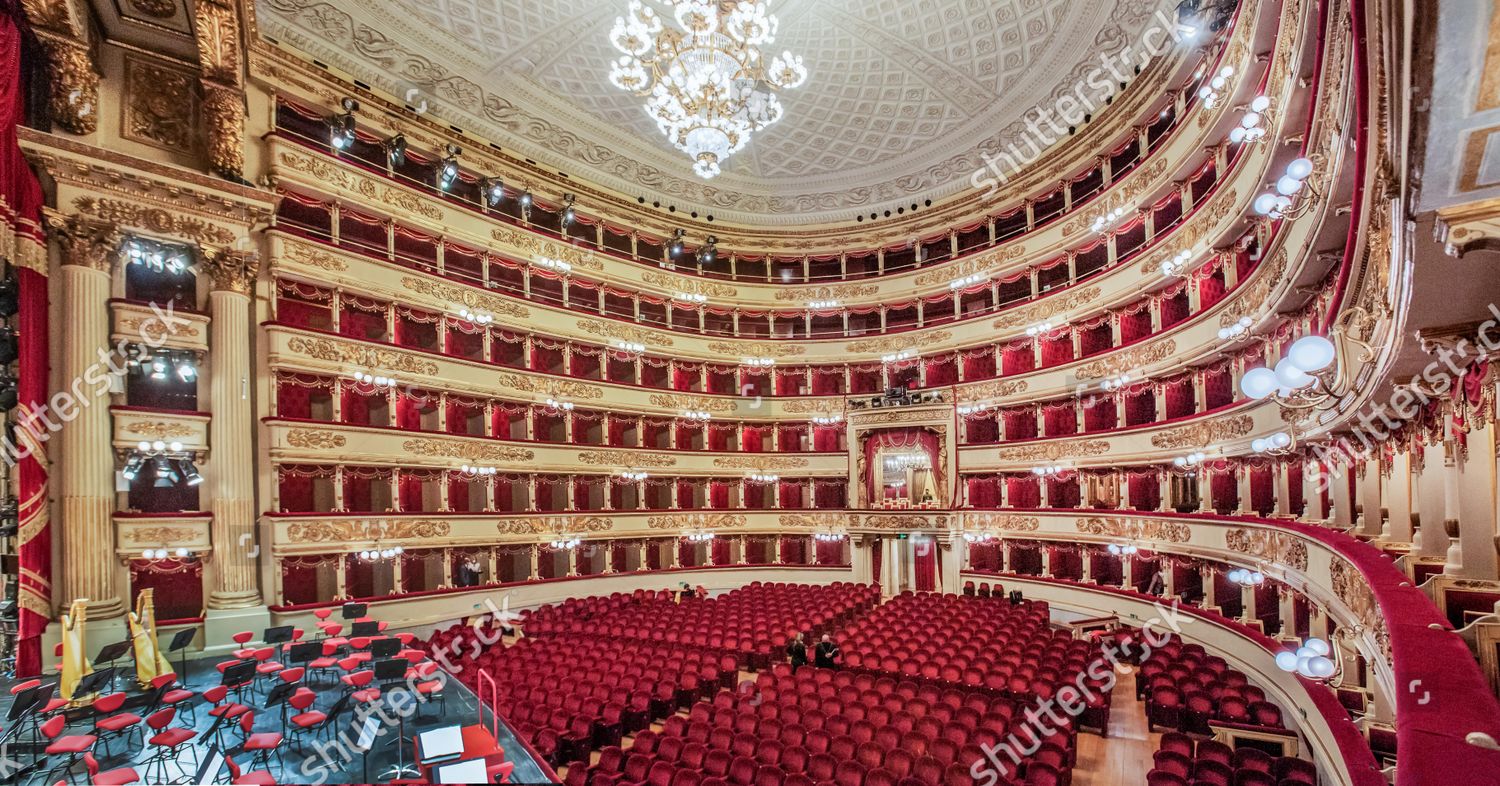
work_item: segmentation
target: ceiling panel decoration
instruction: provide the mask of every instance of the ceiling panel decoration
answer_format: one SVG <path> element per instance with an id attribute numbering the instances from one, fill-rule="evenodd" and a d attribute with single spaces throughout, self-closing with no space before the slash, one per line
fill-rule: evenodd
<path id="1" fill-rule="evenodd" d="M 693 176 L 690 161 L 664 139 L 638 99 L 608 82 L 609 63 L 618 55 L 609 42 L 608 30 L 627 5 L 623 0 L 551 0 L 523 4 L 507 0 L 263 0 L 256 5 L 262 32 L 399 97 L 414 87 L 428 99 L 431 114 L 568 173 L 626 193 L 650 197 L 748 224 L 783 225 L 836 220 L 960 192 L 981 163 L 980 150 L 999 150 L 1025 135 L 1024 120 L 1037 106 L 1052 107 L 1055 96 L 1074 90 L 1100 62 L 1100 55 L 1137 42 L 1158 11 L 1175 5 L 1157 0 L 783 0 L 770 4 L 781 25 L 771 51 L 790 50 L 804 56 L 810 75 L 806 85 L 780 94 L 787 111 L 782 121 L 759 132 L 712 182 Z"/>

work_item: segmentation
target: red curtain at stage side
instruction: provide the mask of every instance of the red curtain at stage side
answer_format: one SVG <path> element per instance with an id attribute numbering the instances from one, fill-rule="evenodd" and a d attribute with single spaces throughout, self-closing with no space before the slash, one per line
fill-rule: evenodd
<path id="1" fill-rule="evenodd" d="M 7 452 L 17 457 L 14 491 L 19 499 L 19 639 L 16 676 L 35 677 L 41 672 L 41 637 L 51 615 L 51 541 L 47 507 L 47 472 L 42 459 L 44 444 L 31 436 L 26 415 L 46 400 L 48 375 L 46 254 L 41 225 L 42 191 L 19 148 L 16 129 L 24 112 L 22 61 L 24 45 L 21 25 L 22 14 L 17 0 L 0 0 L 0 257 L 17 270 L 20 288 L 17 325 L 19 336 L 18 393 L 21 428 L 16 429 L 18 445 L 7 446 Z"/>

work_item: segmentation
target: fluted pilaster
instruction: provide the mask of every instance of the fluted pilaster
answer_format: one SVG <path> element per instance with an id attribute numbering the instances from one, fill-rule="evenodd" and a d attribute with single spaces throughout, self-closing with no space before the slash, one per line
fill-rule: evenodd
<path id="1" fill-rule="evenodd" d="M 97 620 L 120 616 L 125 610 L 120 579 L 114 555 L 113 520 L 115 492 L 109 389 L 95 380 L 108 379 L 108 367 L 100 368 L 109 358 L 109 300 L 111 293 L 111 272 L 120 242 L 120 233 L 114 225 L 84 218 L 48 215 L 49 233 L 61 248 L 62 319 L 67 327 L 67 340 L 60 342 L 59 354 L 62 389 L 83 397 L 73 402 L 76 416 L 66 421 L 59 408 L 55 415 L 63 422 L 58 441 L 60 472 L 63 606 L 77 599 L 88 599 L 88 619 Z"/>
<path id="2" fill-rule="evenodd" d="M 208 605 L 212 610 L 254 607 L 262 604 L 256 560 L 254 492 L 255 471 L 251 435 L 254 416 L 250 398 L 252 366 L 250 334 L 250 293 L 259 264 L 254 254 L 229 250 L 207 253 L 203 266 L 211 279 L 209 380 L 211 456 L 205 467 L 205 484 L 211 496 L 213 557 Z"/>

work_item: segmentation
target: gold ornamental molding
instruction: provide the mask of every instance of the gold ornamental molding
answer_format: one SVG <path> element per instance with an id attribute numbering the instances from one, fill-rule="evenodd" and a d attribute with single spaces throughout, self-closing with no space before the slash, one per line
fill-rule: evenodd
<path id="1" fill-rule="evenodd" d="M 411 540 L 427 540 L 446 537 L 451 533 L 451 526 L 447 521 L 422 519 L 416 520 L 354 519 L 292 523 L 286 532 L 290 543 L 338 543 Z"/>
<path id="2" fill-rule="evenodd" d="M 880 354 L 917 349 L 917 342 L 929 346 L 949 340 L 952 336 L 951 331 L 939 330 L 922 335 L 919 339 L 904 335 L 899 335 L 851 342 L 845 345 L 845 350 L 850 353 L 865 353 Z"/>
<path id="3" fill-rule="evenodd" d="M 713 461 L 713 466 L 725 469 L 761 470 L 783 470 L 804 468 L 809 465 L 808 459 L 802 457 L 788 456 L 766 456 L 761 458 L 739 457 L 716 457 Z"/>
<path id="4" fill-rule="evenodd" d="M 497 530 L 501 535 L 576 534 L 604 532 L 614 529 L 613 518 L 603 516 L 530 516 L 503 520 L 497 523 Z"/>
<path id="5" fill-rule="evenodd" d="M 576 268 L 602 272 L 604 266 L 602 260 L 593 254 L 573 246 L 557 243 L 540 237 L 532 233 L 510 227 L 499 227 L 491 230 L 491 239 L 537 256 L 563 261 Z"/>
<path id="6" fill-rule="evenodd" d="M 147 440 L 170 440 L 180 437 L 190 436 L 197 433 L 195 429 L 183 423 L 177 422 L 155 421 L 136 421 L 120 426 L 120 432 L 125 435 L 140 437 Z"/>
<path id="7" fill-rule="evenodd" d="M 963 404 L 1006 398 L 1017 395 L 1027 390 L 1029 384 L 1024 380 L 1002 380 L 988 381 L 958 388 L 956 395 L 958 403 Z"/>
<path id="8" fill-rule="evenodd" d="M 674 344 L 672 336 L 664 332 L 639 328 L 630 325 L 583 319 L 576 322 L 577 328 L 587 334 L 603 338 L 643 344 L 648 347 L 668 347 Z"/>
<path id="9" fill-rule="evenodd" d="M 293 447 L 307 449 L 330 450 L 341 448 L 347 444 L 347 438 L 343 435 L 324 430 L 304 429 L 292 429 L 286 433 L 286 443 Z"/>
<path id="10" fill-rule="evenodd" d="M 1462 257 L 1469 251 L 1484 249 L 1493 250 L 1500 249 L 1500 197 L 1437 209 L 1437 224 L 1439 240 L 1444 243 L 1445 251 L 1449 256 Z"/>
<path id="11" fill-rule="evenodd" d="M 1391 661 L 1390 639 L 1386 620 L 1378 605 L 1373 592 L 1362 572 L 1345 558 L 1335 555 L 1330 565 L 1331 584 L 1335 595 L 1365 628 L 1365 635 L 1373 636 L 1387 662 Z"/>
<path id="12" fill-rule="evenodd" d="M 1080 380 L 1102 379 L 1166 360 L 1174 354 L 1177 348 L 1175 339 L 1167 339 L 1162 341 L 1129 350 L 1109 358 L 1091 362 L 1079 367 L 1075 373 L 1076 378 Z"/>
<path id="13" fill-rule="evenodd" d="M 747 525 L 747 517 L 741 514 L 721 513 L 685 513 L 679 514 L 652 515 L 646 519 L 647 528 L 662 530 L 708 530 L 742 528 Z"/>
<path id="14" fill-rule="evenodd" d="M 936 514 L 926 515 L 910 513 L 897 513 L 889 514 L 873 513 L 865 515 L 863 524 L 865 528 L 887 530 L 944 530 L 949 528 L 950 515 L 946 514 Z"/>
<path id="15" fill-rule="evenodd" d="M 991 270 L 992 267 L 1024 257 L 1026 249 L 1024 244 L 1013 244 L 992 249 L 962 260 L 954 264 L 916 276 L 913 281 L 914 286 L 920 287 L 947 282 L 973 274 L 990 274 L 996 272 Z"/>
<path id="16" fill-rule="evenodd" d="M 116 222 L 97 217 L 65 215 L 47 209 L 44 216 L 49 238 L 57 241 L 60 248 L 62 265 L 77 265 L 108 274 L 112 272 L 122 238 L 122 234 Z"/>
<path id="17" fill-rule="evenodd" d="M 604 398 L 604 391 L 598 387 L 568 380 L 552 380 L 505 372 L 498 377 L 498 385 L 522 392 L 542 394 L 556 398 L 579 400 L 591 400 Z"/>
<path id="18" fill-rule="evenodd" d="M 1040 519 L 1035 516 L 995 513 L 974 513 L 964 515 L 965 530 L 986 530 L 1010 532 L 1034 532 L 1040 529 Z"/>
<path id="19" fill-rule="evenodd" d="M 352 365 L 373 368 L 425 377 L 435 377 L 439 371 L 438 364 L 408 353 L 383 348 L 364 346 L 327 339 L 293 336 L 287 340 L 287 348 L 291 351 L 316 359 L 336 363 L 342 367 Z"/>
<path id="20" fill-rule="evenodd" d="M 236 235 L 228 229 L 166 209 L 106 198 L 79 197 L 73 200 L 74 210 L 126 228 L 139 228 L 151 233 L 186 239 L 205 245 L 226 246 L 234 243 Z"/>
<path id="21" fill-rule="evenodd" d="M 312 245 L 285 238 L 282 248 L 282 256 L 289 261 L 308 266 L 335 272 L 341 272 L 347 270 L 348 266 L 346 262 L 335 254 Z"/>
<path id="22" fill-rule="evenodd" d="M 430 439 L 409 439 L 402 443 L 402 451 L 412 455 L 439 458 L 448 458 L 472 462 L 521 462 L 534 460 L 535 456 L 532 450 L 502 445 L 493 445 L 476 442 Z"/>
<path id="23" fill-rule="evenodd" d="M 1098 286 L 1091 286 L 1075 291 L 1071 291 L 1058 296 L 1044 298 L 1037 302 L 1008 312 L 993 322 L 992 326 L 997 329 L 1012 329 L 1030 325 L 1063 315 L 1065 312 L 1085 306 L 1097 300 L 1102 292 Z"/>
<path id="24" fill-rule="evenodd" d="M 1264 306 L 1269 300 L 1273 291 L 1282 283 L 1282 276 L 1288 264 L 1288 255 L 1285 247 L 1281 247 L 1264 263 L 1257 269 L 1254 281 L 1242 288 L 1233 298 L 1234 306 L 1223 311 L 1219 320 L 1220 327 L 1227 327 L 1235 323 L 1243 316 L 1254 313 Z"/>
<path id="25" fill-rule="evenodd" d="M 187 514 L 169 517 L 153 516 L 142 518 L 126 514 L 121 514 L 114 517 L 116 555 L 122 559 L 139 558 L 143 550 L 158 548 L 186 548 L 202 557 L 213 551 L 209 526 L 213 517 L 206 514 Z"/>
<path id="26" fill-rule="evenodd" d="M 1154 447 L 1168 449 L 1191 447 L 1198 448 L 1205 447 L 1213 443 L 1242 437 L 1250 433 L 1255 423 L 1251 416 L 1242 414 L 1228 417 L 1223 417 L 1166 430 L 1152 436 L 1151 443 Z"/>
<path id="27" fill-rule="evenodd" d="M 647 284 L 664 288 L 674 293 L 680 292 L 688 294 L 694 294 L 712 298 L 735 298 L 739 291 L 734 287 L 714 282 L 686 276 L 669 274 L 657 271 L 647 271 L 641 274 L 641 280 Z"/>
<path id="28" fill-rule="evenodd" d="M 202 336 L 197 320 L 182 324 L 175 324 L 169 332 L 168 327 L 161 319 L 148 311 L 132 304 L 117 302 L 110 305 L 117 316 L 114 333 L 175 346 L 188 346 L 207 351 L 206 341 L 188 341 Z M 194 315 L 179 315 L 192 321 Z M 141 315 L 123 316 L 124 313 L 140 313 Z"/>
<path id="29" fill-rule="evenodd" d="M 190 542 L 199 534 L 195 529 L 188 527 L 157 526 L 144 528 L 132 528 L 124 531 L 129 542 L 137 544 L 156 544 L 167 546 L 183 543 Z"/>
<path id="30" fill-rule="evenodd" d="M 788 414 L 827 415 L 841 414 L 846 411 L 841 401 L 824 401 L 796 399 L 782 403 L 782 411 Z"/>
<path id="31" fill-rule="evenodd" d="M 484 311 L 498 317 L 503 316 L 518 320 L 528 320 L 531 316 L 531 311 L 507 299 L 487 294 L 471 286 L 450 285 L 437 280 L 410 276 L 401 278 L 401 284 L 407 291 L 431 297 L 451 304 Z"/>
<path id="32" fill-rule="evenodd" d="M 1076 519 L 1077 530 L 1081 533 L 1093 535 L 1134 540 L 1146 540 L 1176 543 L 1187 543 L 1191 538 L 1191 528 L 1187 523 L 1155 519 L 1130 519 L 1110 517 L 1089 517 Z"/>
<path id="33" fill-rule="evenodd" d="M 1232 528 L 1226 534 L 1226 545 L 1230 550 L 1257 559 L 1305 572 L 1308 567 L 1308 551 L 1304 540 L 1290 533 L 1266 528 Z"/>
<path id="34" fill-rule="evenodd" d="M 730 400 L 722 398 L 713 398 L 684 394 L 654 394 L 649 397 L 649 402 L 654 406 L 677 411 L 704 411 L 712 413 L 726 413 L 735 410 L 735 404 Z"/>
<path id="35" fill-rule="evenodd" d="M 629 451 L 592 450 L 578 452 L 578 461 L 582 464 L 592 466 L 651 467 L 666 467 L 675 466 L 677 462 L 674 456 L 662 453 L 637 453 Z"/>
<path id="36" fill-rule="evenodd" d="M 1102 455 L 1109 452 L 1111 443 L 1101 440 L 1078 440 L 1029 445 L 999 449 L 998 459 L 1003 462 L 1044 461 L 1053 461 L 1068 458 L 1089 457 Z"/>
<path id="37" fill-rule="evenodd" d="M 261 267 L 259 255 L 254 252 L 223 249 L 211 249 L 200 255 L 199 266 L 206 273 L 212 289 L 232 292 L 243 295 L 249 295 Z"/>
<path id="38" fill-rule="evenodd" d="M 800 356 L 806 354 L 806 347 L 802 345 L 782 342 L 755 342 L 735 343 L 716 341 L 708 344 L 708 349 L 714 352 L 741 357 L 759 357 L 782 358 Z"/>
<path id="39" fill-rule="evenodd" d="M 786 513 L 778 515 L 778 524 L 783 527 L 810 529 L 837 529 L 857 525 L 858 521 L 858 516 L 854 514 L 840 513 L 814 513 L 810 514 L 796 513 Z"/>
<path id="40" fill-rule="evenodd" d="M 775 300 L 784 302 L 805 303 L 821 300 L 843 300 L 873 296 L 879 292 L 879 286 L 874 284 L 865 284 L 851 283 L 805 287 L 799 287 L 784 289 L 778 289 L 774 296 Z"/>

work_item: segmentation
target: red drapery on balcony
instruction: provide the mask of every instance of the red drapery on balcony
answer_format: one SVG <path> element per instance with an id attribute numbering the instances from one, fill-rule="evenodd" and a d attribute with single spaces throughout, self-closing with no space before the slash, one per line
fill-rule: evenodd
<path id="1" fill-rule="evenodd" d="M 844 546 L 846 541 L 842 539 L 831 540 L 825 539 L 820 539 L 815 541 L 816 560 L 819 565 L 839 565 L 848 563 L 844 555 Z"/>
<path id="2" fill-rule="evenodd" d="M 933 474 L 933 497 L 941 506 L 951 505 L 951 489 L 947 478 L 938 476 L 941 460 L 938 436 L 922 429 L 909 428 L 905 429 L 887 429 L 876 432 L 867 438 L 864 447 L 866 466 L 865 478 L 866 498 L 873 501 L 880 498 L 881 493 L 876 474 L 880 467 L 878 457 L 880 451 L 893 452 L 920 452 L 927 455 Z"/>
<path id="3" fill-rule="evenodd" d="M 997 572 L 1003 569 L 1001 546 L 998 541 L 988 541 L 984 542 L 967 543 L 970 570 Z"/>
<path id="4" fill-rule="evenodd" d="M 133 559 L 129 561 L 130 586 L 128 603 L 133 607 L 134 600 L 141 590 L 152 589 L 157 623 L 179 620 L 199 619 L 203 614 L 202 579 L 203 564 L 195 558 L 184 560 L 172 558 L 163 560 L 149 560 Z"/>
<path id="5" fill-rule="evenodd" d="M 1017 508 L 1037 508 L 1040 504 L 1040 489 L 1037 476 L 1032 475 L 1009 477 L 1005 478 L 1008 507 Z"/>
<path id="6" fill-rule="evenodd" d="M 937 590 L 937 557 L 938 545 L 935 539 L 930 536 L 918 536 L 911 541 L 911 547 L 913 551 L 913 575 L 915 590 L 929 592 Z"/>
<path id="7" fill-rule="evenodd" d="M 1135 471 L 1127 471 L 1128 497 L 1130 506 L 1137 510 L 1150 511 L 1158 509 L 1160 502 L 1160 483 L 1157 472 L 1153 470 L 1147 470 Z"/>
<path id="8" fill-rule="evenodd" d="M 966 480 L 968 492 L 968 506 L 975 508 L 990 508 L 997 507 L 1000 501 L 999 486 L 999 480 L 993 476 L 969 476 Z"/>

